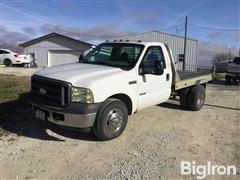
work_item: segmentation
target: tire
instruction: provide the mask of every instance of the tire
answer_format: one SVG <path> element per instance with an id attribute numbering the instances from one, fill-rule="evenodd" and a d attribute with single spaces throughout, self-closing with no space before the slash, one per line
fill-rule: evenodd
<path id="1" fill-rule="evenodd" d="M 189 89 L 190 88 L 186 88 L 182 90 L 181 91 L 179 95 L 180 97 L 180 105 L 182 109 L 187 110 L 189 109 L 188 101 Z"/>
<path id="2" fill-rule="evenodd" d="M 206 91 L 205 92 L 205 87 L 202 85 L 196 85 L 192 87 L 189 92 L 188 98 L 188 102 L 189 108 L 190 110 L 197 111 L 201 109 L 205 101 Z"/>
<path id="3" fill-rule="evenodd" d="M 231 84 L 231 77 L 230 77 L 226 75 L 225 78 L 225 83 L 229 85 Z"/>
<path id="4" fill-rule="evenodd" d="M 109 98 L 111 99 L 108 99 L 103 103 L 99 109 L 93 129 L 92 129 L 94 134 L 100 139 L 103 140 L 109 140 L 117 137 L 121 135 L 125 128 L 127 124 L 128 116 L 128 110 L 126 104 L 121 101 L 117 99 Z"/>
<path id="5" fill-rule="evenodd" d="M 5 59 L 4 61 L 4 65 L 7 67 L 12 67 L 12 61 L 9 59 Z"/>

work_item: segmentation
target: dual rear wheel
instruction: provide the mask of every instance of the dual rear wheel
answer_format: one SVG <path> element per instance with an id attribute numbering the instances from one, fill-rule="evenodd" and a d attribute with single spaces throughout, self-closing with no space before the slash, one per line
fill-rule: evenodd
<path id="1" fill-rule="evenodd" d="M 206 92 L 205 91 L 205 87 L 202 85 L 196 85 L 190 88 L 187 88 L 183 89 L 180 93 L 180 104 L 183 109 L 197 111 L 201 109 L 205 101 Z"/>

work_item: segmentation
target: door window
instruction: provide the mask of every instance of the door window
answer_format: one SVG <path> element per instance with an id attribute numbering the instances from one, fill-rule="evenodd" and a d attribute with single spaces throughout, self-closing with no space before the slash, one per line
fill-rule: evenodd
<path id="1" fill-rule="evenodd" d="M 153 47 L 149 47 L 143 59 L 143 63 L 151 64 L 155 63 L 153 62 L 157 60 L 159 61 L 163 64 L 164 70 L 166 67 L 166 65 L 164 57 L 162 50 L 162 48 L 157 46 L 151 46 Z"/>
<path id="2" fill-rule="evenodd" d="M 5 51 L 1 50 L 0 49 L 0 54 L 6 54 Z"/>

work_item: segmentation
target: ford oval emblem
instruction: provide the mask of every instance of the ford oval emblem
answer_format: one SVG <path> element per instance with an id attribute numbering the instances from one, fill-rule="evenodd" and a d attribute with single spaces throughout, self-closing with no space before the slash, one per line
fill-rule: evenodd
<path id="1" fill-rule="evenodd" d="M 41 88 L 39 90 L 41 94 L 46 94 L 47 92 L 45 89 Z"/>

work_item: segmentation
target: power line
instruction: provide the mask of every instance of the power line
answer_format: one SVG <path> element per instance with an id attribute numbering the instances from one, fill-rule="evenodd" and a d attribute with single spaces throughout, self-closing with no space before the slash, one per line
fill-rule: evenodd
<path id="1" fill-rule="evenodd" d="M 209 27 L 198 25 L 192 24 L 188 24 L 188 25 L 199 28 L 209 30 L 222 31 L 240 31 L 240 29 L 227 29 L 215 28 Z"/>
<path id="2" fill-rule="evenodd" d="M 92 34 L 82 33 L 78 31 L 80 30 L 73 31 L 69 30 L 71 31 L 65 29 L 61 27 L 56 26 L 56 29 L 54 30 L 64 31 L 62 32 L 70 33 L 82 36 L 92 37 L 101 38 L 112 38 L 128 36 L 132 36 L 142 34 L 144 33 L 131 33 L 119 35 L 100 35 Z M 171 29 L 177 28 L 184 25 L 184 23 L 183 23 L 173 26 L 161 29 L 158 29 L 158 31 L 161 31 Z"/>

